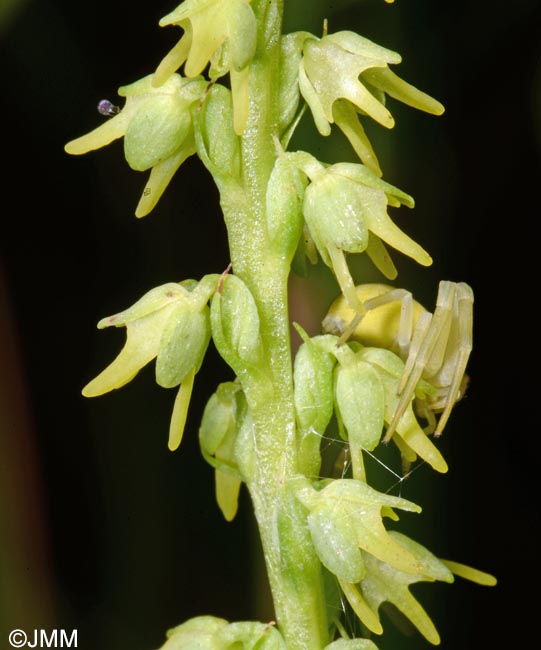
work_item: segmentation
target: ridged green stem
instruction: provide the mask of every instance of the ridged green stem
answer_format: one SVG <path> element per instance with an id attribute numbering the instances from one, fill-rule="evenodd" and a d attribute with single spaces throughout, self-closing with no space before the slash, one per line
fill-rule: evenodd
<path id="1" fill-rule="evenodd" d="M 295 516 L 295 508 L 286 492 L 287 479 L 298 470 L 288 310 L 287 280 L 289 273 L 289 262 L 284 255 L 272 250 L 267 236 L 265 199 L 267 183 L 276 157 L 273 136 L 278 135 L 276 124 L 276 103 L 283 0 L 254 0 L 251 5 L 259 21 L 258 50 L 250 69 L 250 109 L 248 123 L 242 137 L 243 197 L 227 196 L 227 190 L 222 191 L 221 201 L 227 227 L 233 271 L 250 289 L 258 307 L 264 353 L 271 381 L 271 389 L 253 383 L 245 389 L 255 425 L 256 469 L 248 484 L 260 533 L 275 608 L 276 622 L 287 643 L 288 650 L 319 650 L 328 643 L 325 604 L 319 563 L 311 547 L 306 548 L 306 525 Z M 292 549 L 281 548 L 277 530 L 279 517 L 286 520 L 288 543 L 303 545 L 304 561 L 294 568 L 284 559 Z"/>

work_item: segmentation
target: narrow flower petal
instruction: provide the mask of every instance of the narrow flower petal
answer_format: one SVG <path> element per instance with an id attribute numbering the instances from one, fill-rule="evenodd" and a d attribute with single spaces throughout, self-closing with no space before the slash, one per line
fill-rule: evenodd
<path id="1" fill-rule="evenodd" d="M 111 364 L 83 388 L 82 394 L 86 397 L 96 397 L 123 386 L 133 379 L 140 369 L 152 360 L 158 353 L 161 336 L 161 328 L 149 326 L 154 316 L 150 316 L 127 324 L 127 341 L 120 353 Z"/>
<path id="2" fill-rule="evenodd" d="M 484 586 L 495 586 L 497 583 L 497 579 L 492 575 L 469 566 L 449 560 L 441 560 L 442 563 L 445 564 L 452 573 L 458 576 Z"/>
<path id="3" fill-rule="evenodd" d="M 379 635 L 383 633 L 383 627 L 382 627 L 377 613 L 372 610 L 359 590 L 354 584 L 347 583 L 345 580 L 339 579 L 340 586 L 350 605 L 354 612 L 366 627 L 372 632 Z"/>
<path id="4" fill-rule="evenodd" d="M 402 417 L 396 428 L 395 435 L 399 435 L 406 444 L 420 457 L 424 460 L 435 470 L 441 473 L 446 473 L 448 470 L 448 465 L 438 449 L 420 427 L 416 420 L 410 402 L 410 405 Z"/>
<path id="5" fill-rule="evenodd" d="M 68 154 L 75 155 L 80 155 L 105 146 L 117 139 L 123 137 L 127 129 L 129 122 L 133 115 L 133 111 L 127 111 L 124 109 L 112 118 L 108 120 L 92 131 L 80 137 L 69 142 L 65 146 L 65 150 Z"/>
<path id="6" fill-rule="evenodd" d="M 363 163 L 375 174 L 379 177 L 383 175 L 375 152 L 358 118 L 357 112 L 351 103 L 339 98 L 334 103 L 332 108 L 334 121 L 344 134 Z"/>
<path id="7" fill-rule="evenodd" d="M 164 160 L 153 167 L 138 204 L 134 215 L 138 218 L 146 216 L 153 210 L 159 200 L 178 169 L 187 158 L 196 153 L 195 141 L 192 133 L 185 141 L 175 154 Z"/>
<path id="8" fill-rule="evenodd" d="M 304 63 L 302 60 L 299 67 L 299 88 L 312 113 L 316 127 L 321 135 L 326 136 L 330 135 L 331 131 L 331 127 L 329 122 L 326 117 L 322 104 L 317 92 L 308 78 L 304 67 Z"/>
<path id="9" fill-rule="evenodd" d="M 373 210 L 365 214 L 365 218 L 369 229 L 389 245 L 415 260 L 420 264 L 424 266 L 430 266 L 432 263 L 432 257 L 418 244 L 407 235 L 395 224 L 384 210 Z"/>
<path id="10" fill-rule="evenodd" d="M 182 440 L 190 401 L 193 388 L 195 373 L 193 369 L 184 379 L 181 384 L 175 400 L 170 424 L 169 433 L 168 447 L 171 451 L 175 451 L 179 446 Z"/>
<path id="11" fill-rule="evenodd" d="M 190 23 L 180 25 L 185 29 L 185 32 L 178 42 L 161 61 L 152 78 L 152 87 L 159 87 L 165 83 L 170 77 L 173 74 L 183 65 L 187 58 L 192 42 L 192 32 Z"/>
<path id="12" fill-rule="evenodd" d="M 393 71 L 388 68 L 373 68 L 362 73 L 362 79 L 367 81 L 374 86 L 394 98 L 412 107 L 434 115 L 440 115 L 444 113 L 445 109 L 443 105 L 438 101 L 422 91 L 398 77 Z"/>
<path id="13" fill-rule="evenodd" d="M 387 278 L 391 280 L 396 279 L 398 272 L 384 244 L 380 238 L 373 233 L 370 233 L 366 253 L 379 271 Z"/>

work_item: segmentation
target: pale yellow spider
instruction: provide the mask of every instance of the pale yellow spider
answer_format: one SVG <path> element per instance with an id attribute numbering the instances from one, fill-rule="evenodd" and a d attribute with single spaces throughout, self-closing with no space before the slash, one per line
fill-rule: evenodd
<path id="1" fill-rule="evenodd" d="M 400 398 L 394 417 L 387 430 L 384 441 L 390 440 L 400 419 L 414 396 L 418 382 L 423 379 L 437 389 L 434 395 L 416 396 L 415 404 L 418 414 L 429 422 L 426 432 L 441 435 L 454 405 L 464 394 L 468 380 L 465 370 L 472 347 L 472 322 L 473 292 L 468 284 L 440 281 L 435 310 L 432 314 L 416 301 L 408 291 L 381 284 L 363 284 L 355 287 L 355 296 L 340 296 L 331 306 L 323 322 L 323 331 L 340 336 L 340 343 L 351 337 L 366 346 L 386 348 L 400 356 L 405 364 L 398 390 Z M 434 413 L 441 413 L 437 423 Z"/>

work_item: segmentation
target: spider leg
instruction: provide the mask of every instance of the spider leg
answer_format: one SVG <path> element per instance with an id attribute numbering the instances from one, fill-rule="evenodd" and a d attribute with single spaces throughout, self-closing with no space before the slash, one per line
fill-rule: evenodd
<path id="1" fill-rule="evenodd" d="M 428 312 L 423 312 L 419 317 L 417 322 L 409 349 L 409 353 L 398 390 L 400 397 L 392 420 L 387 429 L 383 442 L 388 442 L 391 438 L 411 399 L 426 364 L 426 358 L 429 351 L 425 344 L 429 333 L 433 315 Z"/>
<path id="2" fill-rule="evenodd" d="M 400 397 L 395 413 L 384 438 L 385 442 L 389 441 L 414 394 L 417 384 L 428 367 L 432 373 L 433 367 L 440 368 L 445 354 L 455 300 L 455 283 L 444 281 L 440 281 L 436 307 L 433 315 L 426 311 L 420 314 L 413 335 L 408 356 L 398 390 Z"/>
<path id="3" fill-rule="evenodd" d="M 456 289 L 457 321 L 456 329 L 458 338 L 457 353 L 452 357 L 453 371 L 449 386 L 449 391 L 447 395 L 444 409 L 439 419 L 434 435 L 439 436 L 443 431 L 454 405 L 461 396 L 460 392 L 464 390 L 464 381 L 466 367 L 472 348 L 473 304 L 473 291 L 466 283 L 458 283 Z"/>

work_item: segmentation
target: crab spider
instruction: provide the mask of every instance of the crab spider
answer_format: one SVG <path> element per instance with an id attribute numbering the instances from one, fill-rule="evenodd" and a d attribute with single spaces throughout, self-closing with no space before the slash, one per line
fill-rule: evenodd
<path id="1" fill-rule="evenodd" d="M 399 384 L 398 393 L 400 397 L 396 411 L 383 440 L 389 441 L 412 398 L 416 397 L 415 405 L 419 414 L 428 421 L 427 433 L 441 435 L 454 405 L 464 394 L 468 380 L 465 370 L 472 347 L 472 320 L 473 292 L 468 284 L 440 281 L 435 310 L 433 314 L 412 298 L 411 292 L 382 284 L 363 284 L 355 287 L 355 295 L 341 296 L 332 304 L 323 322 L 324 331 L 338 335 L 341 344 L 350 337 L 366 346 L 388 348 L 404 360 L 404 371 Z M 415 395 L 419 380 L 427 380 L 435 389 L 434 394 Z M 437 423 L 434 413 L 441 413 Z"/>

